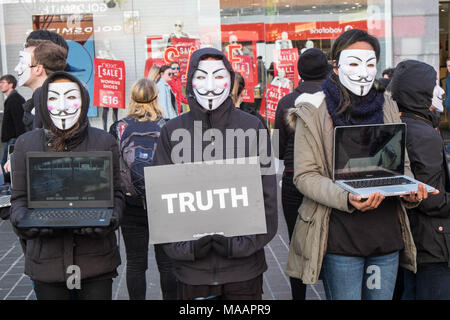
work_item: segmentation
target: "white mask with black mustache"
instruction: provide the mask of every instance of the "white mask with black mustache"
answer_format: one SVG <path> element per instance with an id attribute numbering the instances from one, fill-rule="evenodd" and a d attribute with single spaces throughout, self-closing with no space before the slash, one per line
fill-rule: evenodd
<path id="1" fill-rule="evenodd" d="M 57 128 L 61 130 L 67 130 L 73 127 L 78 120 L 81 113 L 82 98 L 81 97 L 81 91 L 77 83 L 73 82 L 58 82 L 54 83 L 50 83 L 48 87 L 47 107 L 52 121 Z"/>
<path id="2" fill-rule="evenodd" d="M 339 80 L 346 88 L 356 95 L 361 96 L 367 95 L 372 86 L 376 76 L 377 71 L 376 66 L 377 61 L 375 51 L 371 50 L 350 49 L 348 50 L 343 50 L 340 54 L 338 70 L 339 72 Z"/>
<path id="3" fill-rule="evenodd" d="M 203 60 L 199 62 L 198 67 L 193 76 L 192 84 L 195 97 L 198 103 L 206 110 L 214 110 L 220 106 L 230 94 L 231 78 L 230 72 L 226 68 L 222 60 Z"/>

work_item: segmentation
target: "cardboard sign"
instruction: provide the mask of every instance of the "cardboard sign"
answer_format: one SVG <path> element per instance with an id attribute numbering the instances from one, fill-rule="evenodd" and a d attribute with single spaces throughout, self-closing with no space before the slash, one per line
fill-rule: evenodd
<path id="1" fill-rule="evenodd" d="M 274 50 L 273 54 L 274 58 L 274 75 L 278 77 L 278 70 L 283 69 L 285 73 L 284 77 L 290 80 L 294 85 L 294 87 L 297 87 L 299 82 L 298 67 L 298 62 L 299 56 L 297 47 L 292 49 L 286 49 Z"/>
<path id="2" fill-rule="evenodd" d="M 229 163 L 225 161 L 221 164 L 203 163 L 188 163 L 144 168 L 150 243 L 165 243 L 194 240 L 209 234 L 217 233 L 226 236 L 236 236 L 266 233 L 265 211 L 260 168 L 257 157 L 245 158 L 245 164 L 240 163 L 244 159 L 230 159 L 235 163 Z"/>
<path id="3" fill-rule="evenodd" d="M 260 111 L 260 115 L 265 119 L 271 122 L 275 122 L 275 117 L 277 106 L 279 102 L 283 97 L 289 93 L 289 89 L 277 86 L 270 84 L 266 85 L 266 94 L 262 101 Z M 266 110 L 266 106 L 265 102 L 267 99 L 267 112 Z"/>
<path id="4" fill-rule="evenodd" d="M 94 105 L 99 107 L 116 108 L 125 108 L 125 67 L 124 62 L 119 60 L 99 59 L 95 58 L 95 72 L 94 95 Z"/>

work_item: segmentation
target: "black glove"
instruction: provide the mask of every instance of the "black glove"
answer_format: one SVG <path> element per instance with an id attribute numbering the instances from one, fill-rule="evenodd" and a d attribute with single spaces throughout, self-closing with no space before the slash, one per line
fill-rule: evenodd
<path id="1" fill-rule="evenodd" d="M 3 220 L 8 220 L 10 216 L 10 211 L 11 207 L 10 206 L 6 207 L 0 208 L 0 218 Z"/>
<path id="2" fill-rule="evenodd" d="M 49 228 L 16 228 L 17 232 L 20 237 L 24 239 L 29 240 L 39 237 L 49 237 L 53 235 L 53 229 Z"/>
<path id="3" fill-rule="evenodd" d="M 85 236 L 85 235 L 94 237 L 99 238 L 103 238 L 106 236 L 111 232 L 115 231 L 119 225 L 119 221 L 116 217 L 112 217 L 108 226 L 104 227 L 89 227 L 73 229 L 73 233 L 77 235 Z"/>
<path id="4" fill-rule="evenodd" d="M 212 237 L 213 236 L 209 235 L 201 238 L 192 242 L 193 250 L 195 259 L 200 259 L 206 257 L 211 249 L 212 243 Z"/>
<path id="5" fill-rule="evenodd" d="M 223 235 L 215 234 L 212 236 L 213 240 L 212 245 L 214 250 L 219 254 L 222 256 L 226 257 L 230 257 L 231 256 L 231 252 L 232 246 L 231 238 L 222 236 Z"/>

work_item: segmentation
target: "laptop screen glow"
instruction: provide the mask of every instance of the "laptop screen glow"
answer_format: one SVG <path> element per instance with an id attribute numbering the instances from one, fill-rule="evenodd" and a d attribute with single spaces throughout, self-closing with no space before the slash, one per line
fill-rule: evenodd
<path id="1" fill-rule="evenodd" d="M 403 175 L 404 171 L 404 167 L 406 128 L 405 124 L 388 124 L 384 125 L 372 125 L 341 127 L 335 127 L 334 179 L 336 180 L 358 179 L 369 178 L 388 177 L 396 175 Z"/>
<path id="2" fill-rule="evenodd" d="M 31 157 L 28 159 L 29 181 L 29 200 L 36 202 L 96 202 L 111 201 L 112 182 L 111 169 L 111 157 L 95 155 L 96 156 L 70 157 L 72 156 L 44 157 Z"/>

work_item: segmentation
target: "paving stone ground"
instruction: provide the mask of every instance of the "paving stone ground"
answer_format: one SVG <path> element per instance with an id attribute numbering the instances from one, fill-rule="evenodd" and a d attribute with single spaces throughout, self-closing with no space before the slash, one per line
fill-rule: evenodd
<path id="1" fill-rule="evenodd" d="M 9 221 L 0 220 L 0 300 L 34 300 L 35 298 L 32 288 L 30 279 L 23 274 L 24 266 L 24 257 L 17 237 L 13 232 Z M 287 233 L 287 229 L 282 212 L 280 197 L 278 197 L 279 205 L 279 224 L 277 233 L 273 240 L 266 246 L 265 250 L 268 267 L 268 269 L 264 274 L 263 300 L 290 300 L 291 298 L 289 279 L 284 272 L 288 257 L 289 241 Z M 147 272 L 147 300 L 161 300 L 161 295 L 159 283 L 159 276 L 154 255 L 153 246 L 149 246 L 149 268 Z M 128 295 L 126 285 L 126 278 L 125 267 L 126 259 L 123 241 L 120 242 L 121 254 L 123 262 L 118 271 L 119 275 L 113 282 L 113 300 L 128 300 Z M 324 300 L 325 296 L 323 286 L 321 282 L 313 286 L 308 286 L 307 291 L 307 300 Z M 279 175 L 278 180 L 282 180 Z"/>

